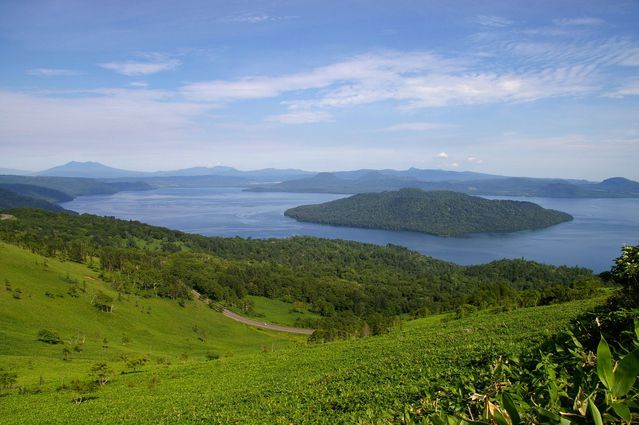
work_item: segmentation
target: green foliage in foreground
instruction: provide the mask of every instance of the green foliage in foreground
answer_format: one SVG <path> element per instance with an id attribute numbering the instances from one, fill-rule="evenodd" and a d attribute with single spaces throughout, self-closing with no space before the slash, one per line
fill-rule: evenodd
<path id="1" fill-rule="evenodd" d="M 433 191 L 427 192 L 417 189 L 403 189 L 395 192 L 367 193 L 316 205 L 305 205 L 286 210 L 285 215 L 303 221 L 325 224 L 393 230 L 408 230 L 428 233 L 443 236 L 452 236 L 470 233 L 507 232 L 543 228 L 573 219 L 571 215 L 555 210 L 545 209 L 534 203 L 508 200 L 491 200 L 449 191 Z"/>
<path id="2" fill-rule="evenodd" d="M 570 320 L 593 307 L 596 301 L 590 300 L 559 305 L 532 308 L 497 314 L 478 314 L 459 320 L 451 320 L 434 323 L 429 319 L 420 319 L 385 336 L 375 337 L 222 358 L 216 360 L 167 365 L 146 364 L 136 373 L 124 373 L 126 365 L 106 362 L 114 371 L 107 384 L 91 390 L 69 388 L 58 390 L 60 383 L 56 380 L 40 385 L 35 377 L 21 379 L 19 384 L 25 388 L 20 395 L 18 388 L 10 391 L 0 402 L 0 416 L 9 424 L 50 423 L 54 424 L 105 423 L 238 423 L 247 424 L 282 423 L 400 423 L 406 412 L 415 412 L 418 408 L 425 415 L 441 412 L 465 412 L 469 396 L 475 391 L 480 392 L 491 385 L 490 366 L 500 359 L 521 357 L 529 349 L 566 326 Z M 96 381 L 95 374 L 87 364 L 80 382 Z M 79 395 L 85 400 L 77 403 Z"/>
<path id="3" fill-rule="evenodd" d="M 603 315 L 586 314 L 573 324 L 572 332 L 561 334 L 547 342 L 540 351 L 531 351 L 520 357 L 500 357 L 470 382 L 465 383 L 464 388 L 471 390 L 466 406 L 466 413 L 459 409 L 456 415 L 445 413 L 429 415 L 422 406 L 413 406 L 405 411 L 405 423 L 466 424 L 577 424 L 630 423 L 639 418 L 639 391 L 635 385 L 639 371 L 639 309 L 614 311 L 615 315 L 622 315 L 634 321 L 634 325 L 620 329 L 634 337 L 614 351 L 602 333 L 596 348 L 582 342 L 583 334 L 574 333 L 581 325 L 592 326 L 609 320 L 611 311 Z M 475 386 L 476 380 L 490 383 L 480 389 Z"/>
<path id="4" fill-rule="evenodd" d="M 442 424 L 506 424 L 541 423 L 545 424 L 620 423 L 630 423 L 639 418 L 639 388 L 636 383 L 639 372 L 639 305 L 636 301 L 639 297 L 639 288 L 636 284 L 639 277 L 639 246 L 625 246 L 610 273 L 610 278 L 623 287 L 606 304 L 580 317 L 573 322 L 571 331 L 556 336 L 545 343 L 537 353 L 534 349 L 512 363 L 501 358 L 484 374 L 491 377 L 492 384 L 483 390 L 474 392 L 467 407 L 470 418 L 444 414 L 428 417 L 419 408 L 407 413 L 406 422 L 412 423 L 421 417 L 423 422 Z"/>

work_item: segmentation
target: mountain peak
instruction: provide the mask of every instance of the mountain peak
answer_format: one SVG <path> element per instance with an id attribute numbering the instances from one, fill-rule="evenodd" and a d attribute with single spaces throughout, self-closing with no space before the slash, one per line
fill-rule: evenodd
<path id="1" fill-rule="evenodd" d="M 39 176 L 66 177 L 97 178 L 108 178 L 131 177 L 142 176 L 144 173 L 119 169 L 115 168 L 96 162 L 89 161 L 83 162 L 75 161 L 71 161 L 63 165 L 58 166 L 36 173 Z"/>

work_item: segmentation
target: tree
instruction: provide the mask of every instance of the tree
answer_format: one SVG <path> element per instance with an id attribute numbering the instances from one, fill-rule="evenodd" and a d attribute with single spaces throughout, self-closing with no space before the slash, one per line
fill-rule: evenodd
<path id="1" fill-rule="evenodd" d="M 616 283 L 622 286 L 624 291 L 628 297 L 630 302 L 635 306 L 639 305 L 639 245 L 633 246 L 624 246 L 622 249 L 622 254 L 615 260 L 615 264 L 611 270 L 612 279 Z"/>
<path id="2" fill-rule="evenodd" d="M 93 365 L 91 371 L 91 375 L 95 380 L 95 382 L 102 386 L 107 384 L 111 378 L 113 374 L 113 370 L 109 368 L 108 364 L 101 362 Z"/>

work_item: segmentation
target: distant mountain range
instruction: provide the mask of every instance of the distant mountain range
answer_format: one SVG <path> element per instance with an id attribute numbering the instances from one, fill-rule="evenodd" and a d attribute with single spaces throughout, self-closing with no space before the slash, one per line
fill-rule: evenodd
<path id="1" fill-rule="evenodd" d="M 320 173 L 312 177 L 281 182 L 276 184 L 256 185 L 246 189 L 247 191 L 268 192 L 336 193 L 341 194 L 351 194 L 390 191 L 408 188 L 427 190 L 449 190 L 473 195 L 496 196 L 521 196 L 583 198 L 639 197 L 639 182 L 619 177 L 611 178 L 598 183 L 580 180 L 529 178 L 517 177 L 481 177 L 468 180 L 458 179 L 420 180 L 402 172 L 386 174 L 382 171 L 376 172 L 363 173 L 356 179 L 339 177 L 338 173 Z"/>
<path id="2" fill-rule="evenodd" d="M 525 196 L 578 198 L 639 197 L 639 183 L 622 177 L 615 177 L 599 182 L 571 179 L 511 177 L 473 172 L 410 168 L 406 170 L 385 169 L 381 170 L 363 169 L 359 170 L 317 173 L 298 169 L 277 169 L 273 168 L 245 171 L 223 166 L 186 168 L 172 171 L 144 172 L 119 169 L 95 162 L 72 162 L 27 176 L 0 176 L 0 184 L 21 184 L 42 186 L 61 191 L 73 196 L 87 194 L 85 190 L 75 190 L 91 186 L 90 193 L 94 194 L 125 190 L 141 190 L 157 188 L 204 187 L 241 187 L 248 191 L 263 192 L 305 192 L 351 194 L 390 191 L 408 188 L 427 190 L 449 190 L 473 195 L 494 196 Z M 76 181 L 54 179 L 71 179 L 81 179 Z"/>
<path id="3" fill-rule="evenodd" d="M 311 176 L 317 173 L 294 169 L 279 169 L 271 168 L 248 171 L 242 171 L 229 167 L 222 166 L 208 167 L 196 167 L 167 171 L 146 172 L 126 170 L 115 168 L 96 162 L 83 162 L 71 161 L 71 162 L 32 174 L 38 176 L 61 177 L 72 177 L 102 179 L 143 179 L 159 177 L 192 177 L 209 176 L 240 177 L 246 179 L 255 179 L 274 182 L 295 178 Z"/>
<path id="4" fill-rule="evenodd" d="M 348 180 L 379 178 L 380 176 L 393 177 L 405 180 L 434 181 L 461 181 L 505 178 L 502 176 L 475 172 L 463 171 L 452 171 L 436 169 L 418 169 L 413 167 L 405 170 L 382 169 L 384 170 L 363 169 L 352 171 L 342 171 L 330 173 L 339 178 Z"/>
<path id="5" fill-rule="evenodd" d="M 196 167 L 167 171 L 146 172 L 126 170 L 115 168 L 96 162 L 84 162 L 70 161 L 72 162 L 35 173 L 21 172 L 13 173 L 7 170 L 6 174 L 32 175 L 39 176 L 92 178 L 99 179 L 118 179 L 166 177 L 180 177 L 221 176 L 275 182 L 316 176 L 317 172 L 308 171 L 297 169 L 280 169 L 272 168 L 244 171 L 225 166 L 205 167 Z M 386 169 L 382 170 L 364 169 L 349 171 L 339 171 L 331 173 L 339 178 L 347 180 L 355 180 L 377 174 L 389 177 L 394 177 L 402 179 L 411 179 L 423 181 L 462 181 L 503 178 L 503 176 L 465 171 L 460 172 L 444 170 L 410 168 L 406 170 L 400 170 Z"/>
<path id="6" fill-rule="evenodd" d="M 31 172 L 22 170 L 7 168 L 0 168 L 0 175 L 27 175 L 32 174 Z"/>

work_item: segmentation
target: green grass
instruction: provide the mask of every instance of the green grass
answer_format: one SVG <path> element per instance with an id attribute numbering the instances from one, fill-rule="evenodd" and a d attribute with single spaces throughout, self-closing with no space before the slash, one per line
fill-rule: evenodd
<path id="1" fill-rule="evenodd" d="M 98 278 L 98 273 L 84 265 L 41 257 L 11 245 L 0 243 L 0 365 L 18 372 L 20 384 L 26 384 L 41 376 L 46 381 L 57 381 L 62 378 L 84 375 L 91 364 L 100 360 L 122 365 L 121 355 L 133 357 L 145 356 L 152 361 L 178 362 L 203 360 L 208 352 L 225 356 L 258 352 L 266 347 L 276 349 L 293 344 L 306 344 L 303 337 L 255 329 L 228 319 L 198 301 L 187 302 L 184 307 L 172 300 L 124 295 L 120 301 L 117 294 Z M 91 300 L 99 290 L 114 298 L 113 313 L 101 312 L 91 304 Z M 42 329 L 54 330 L 64 340 L 64 344 L 52 345 L 37 341 L 37 332 Z M 64 347 L 71 349 L 70 361 L 64 361 L 62 351 Z M 73 297 L 68 293 L 73 287 L 77 288 L 79 297 Z"/>
<path id="2" fill-rule="evenodd" d="M 257 317 L 266 322 L 276 324 L 287 326 L 295 326 L 295 323 L 298 318 L 305 319 L 320 319 L 320 315 L 309 311 L 304 308 L 301 310 L 302 312 L 293 311 L 293 304 L 276 299 L 272 299 L 256 296 L 246 297 L 253 301 L 253 317 Z"/>
<path id="3" fill-rule="evenodd" d="M 0 421 L 4 424 L 82 424 L 145 423 L 152 424 L 197 423 L 285 424 L 296 423 L 398 423 L 404 409 L 442 407 L 468 399 L 468 381 L 481 386 L 479 371 L 489 370 L 492 360 L 503 354 L 511 359 L 567 325 L 571 319 L 602 301 L 598 299 L 491 314 L 484 312 L 454 321 L 451 315 L 432 316 L 402 324 L 388 335 L 309 346 L 303 338 L 257 330 L 226 319 L 200 302 L 192 301 L 181 307 L 176 301 L 125 296 L 120 302 L 96 272 L 83 265 L 44 258 L 0 242 L 0 367 L 18 372 L 18 387 L 0 392 Z M 89 381 L 91 366 L 97 362 L 106 362 L 113 371 L 111 382 L 88 395 L 92 397 L 79 405 L 72 401 L 79 393 L 59 387 L 75 378 Z M 291 324 L 290 304 L 253 297 L 257 312 L 264 312 L 265 320 Z M 90 302 L 99 289 L 115 298 L 113 313 L 100 312 Z M 44 328 L 56 331 L 66 343 L 50 346 L 36 340 L 37 331 Z M 123 354 L 133 358 L 145 355 L 150 361 L 134 374 L 121 358 Z M 74 285 L 87 290 L 75 299 L 67 293 Z M 62 347 L 71 348 L 71 361 L 62 360 Z M 206 360 L 206 353 L 220 353 L 218 360 Z M 108 348 L 103 347 L 103 338 L 108 339 Z M 20 299 L 13 298 L 20 287 Z M 81 352 L 72 349 L 79 344 Z"/>
<path id="4" fill-rule="evenodd" d="M 14 287 L 23 287 L 23 299 L 15 301 L 8 290 L 0 296 L 2 345 L 0 351 L 3 365 L 15 366 L 25 391 L 11 390 L 0 398 L 0 414 L 3 424 L 168 423 L 274 423 L 399 423 L 399 414 L 407 407 L 445 405 L 451 399 L 465 400 L 471 390 L 462 386 L 479 370 L 488 370 L 492 359 L 500 355 L 515 356 L 567 325 L 568 321 L 602 300 L 592 300 L 492 314 L 479 314 L 456 321 L 442 315 L 409 322 L 388 335 L 311 346 L 291 344 L 289 340 L 262 333 L 227 320 L 198 303 L 190 302 L 185 309 L 170 301 L 130 299 L 117 303 L 113 314 L 98 312 L 89 303 L 89 294 L 73 300 L 68 297 L 52 300 L 42 294 L 47 289 L 63 293 L 69 285 L 61 279 L 67 271 L 72 277 L 87 280 L 88 292 L 105 288 L 92 271 L 80 265 L 49 260 L 47 270 L 43 269 L 42 259 L 22 250 L 3 244 L 0 248 L 1 279 L 7 274 Z M 71 402 L 76 395 L 72 390 L 57 391 L 63 377 L 79 376 L 88 381 L 90 365 L 97 360 L 108 362 L 115 372 L 112 381 L 92 394 L 92 398 L 80 404 Z M 49 346 L 35 341 L 35 334 L 40 327 L 54 328 L 67 339 L 80 331 L 88 336 L 84 351 L 70 362 L 61 361 L 60 346 Z M 121 373 L 127 370 L 117 355 L 127 352 L 170 356 L 172 364 L 147 363 L 139 373 Z M 203 358 L 206 350 L 231 351 L 236 354 L 208 362 Z M 199 341 L 192 327 L 195 323 L 208 333 L 205 342 Z M 266 342 L 275 342 L 275 351 L 256 349 Z M 104 335 L 112 342 L 108 349 L 102 349 L 100 341 Z M 123 346 L 120 341 L 122 334 L 130 335 L 132 342 Z M 267 304 L 282 316 L 284 310 L 274 302 Z M 187 362 L 178 357 L 183 351 L 191 354 Z M 151 315 L 144 312 L 150 305 Z"/>

